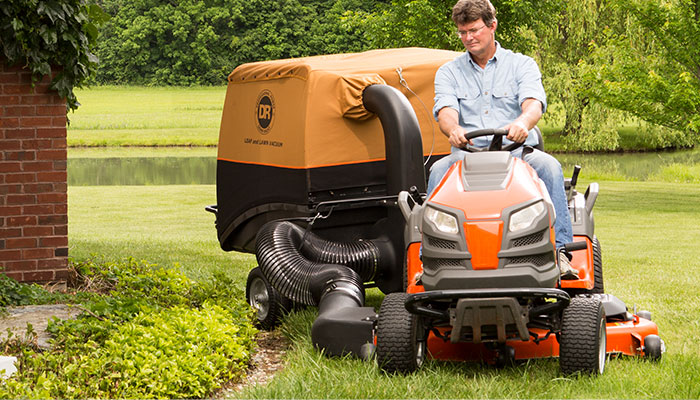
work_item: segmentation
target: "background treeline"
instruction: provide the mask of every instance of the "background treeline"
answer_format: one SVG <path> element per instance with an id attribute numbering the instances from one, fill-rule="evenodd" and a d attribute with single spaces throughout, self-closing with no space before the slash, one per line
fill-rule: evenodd
<path id="1" fill-rule="evenodd" d="M 171 85 L 199 85 L 224 84 L 227 75 L 239 64 L 255 61 L 323 54 L 361 51 L 369 48 L 369 40 L 361 27 L 343 23 L 344 15 L 349 12 L 370 12 L 383 1 L 372 0 L 171 0 L 102 0 L 98 2 L 112 18 L 102 30 L 97 52 L 100 62 L 96 78 L 98 83 L 121 84 Z"/>
<path id="2" fill-rule="evenodd" d="M 700 130 L 700 46 L 700 0 L 492 0 L 498 11 L 497 39 L 504 46 L 533 56 L 540 66 L 551 105 L 546 117 L 551 125 L 560 126 L 572 149 L 587 150 L 616 149 L 619 125 L 632 122 L 656 148 L 694 146 Z M 95 82 L 107 84 L 178 85 L 219 85 L 236 66 L 246 62 L 324 54 L 353 52 L 376 48 L 415 46 L 462 50 L 450 17 L 452 0 L 96 0 L 112 18 L 103 26 L 96 53 L 100 60 Z"/>

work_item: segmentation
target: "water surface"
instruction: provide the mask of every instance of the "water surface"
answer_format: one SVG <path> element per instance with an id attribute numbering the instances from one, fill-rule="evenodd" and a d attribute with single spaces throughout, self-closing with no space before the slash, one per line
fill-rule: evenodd
<path id="1" fill-rule="evenodd" d="M 98 185 L 161 185 L 180 184 L 216 184 L 216 150 L 212 148 L 196 150 L 157 150 L 148 148 L 139 150 L 121 150 L 115 153 L 110 150 L 103 152 L 99 150 L 69 151 L 68 168 L 68 184 L 75 186 Z M 554 155 L 562 164 L 566 176 L 570 176 L 575 164 L 582 165 L 582 177 L 608 176 L 614 179 L 647 180 L 671 165 L 700 166 L 700 149 L 671 152 L 645 153 L 584 154 L 558 154 Z"/>

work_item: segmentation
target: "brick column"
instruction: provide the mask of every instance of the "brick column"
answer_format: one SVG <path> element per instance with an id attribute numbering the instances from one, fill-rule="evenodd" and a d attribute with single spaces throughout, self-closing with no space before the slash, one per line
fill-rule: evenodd
<path id="1" fill-rule="evenodd" d="M 5 66 L 5 59 L 0 56 L 0 267 L 5 274 L 20 281 L 31 282 L 63 282 L 68 278 L 67 261 L 68 250 L 67 221 L 67 203 L 66 102 L 54 91 L 49 89 L 50 76 L 32 86 L 29 69 Z"/>

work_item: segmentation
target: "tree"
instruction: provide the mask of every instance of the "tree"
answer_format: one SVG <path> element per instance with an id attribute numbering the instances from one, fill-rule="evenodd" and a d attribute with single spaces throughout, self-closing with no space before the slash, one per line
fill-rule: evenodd
<path id="1" fill-rule="evenodd" d="M 452 8 L 457 0 L 392 0 L 390 4 L 380 5 L 378 10 L 371 12 L 355 12 L 350 14 L 347 20 L 366 27 L 369 34 L 371 46 L 377 48 L 416 46 L 453 50 L 464 50 L 463 46 L 455 33 L 455 27 L 451 18 Z M 522 29 L 537 23 L 547 24 L 553 22 L 553 16 L 561 0 L 491 0 L 497 11 L 499 26 L 496 39 L 505 47 L 521 51 L 525 50 L 521 34 Z"/>
<path id="2" fill-rule="evenodd" d="M 611 34 L 611 40 L 601 46 L 594 46 L 594 57 L 588 65 L 588 79 L 592 84 L 590 91 L 591 96 L 610 106 L 623 110 L 643 120 L 675 130 L 672 143 L 660 143 L 660 145 L 691 145 L 695 139 L 683 132 L 696 134 L 700 132 L 700 51 L 696 45 L 700 40 L 700 2 L 696 0 L 675 0 L 671 1 L 645 0 L 615 0 L 616 12 L 629 16 L 624 31 Z"/>
<path id="3" fill-rule="evenodd" d="M 593 83 L 585 78 L 585 66 L 593 61 L 591 47 L 598 43 L 606 43 L 608 32 L 618 26 L 618 14 L 611 13 L 610 0 L 567 0 L 559 3 L 554 24 L 545 24 L 537 23 L 532 26 L 529 39 L 534 49 L 534 55 L 541 67 L 550 103 L 559 103 L 564 124 L 562 135 L 567 137 L 566 141 L 578 148 L 586 150 L 616 149 L 618 140 L 617 123 L 624 118 L 623 114 L 607 107 L 590 96 L 590 89 Z"/>
<path id="4" fill-rule="evenodd" d="M 239 64 L 255 61 L 364 50 L 367 46 L 367 41 L 361 30 L 340 23 L 347 9 L 369 9 L 374 7 L 376 0 L 276 0 L 187 0 L 177 1 L 155 0 L 103 0 L 105 8 L 114 17 L 105 31 L 105 38 L 97 54 L 104 60 L 98 75 L 99 82 L 164 85 L 222 84 L 230 72 Z"/>

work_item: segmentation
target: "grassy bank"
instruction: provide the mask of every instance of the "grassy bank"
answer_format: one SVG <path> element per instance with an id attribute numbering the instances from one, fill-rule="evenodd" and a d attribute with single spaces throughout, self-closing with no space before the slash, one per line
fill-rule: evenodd
<path id="1" fill-rule="evenodd" d="M 99 86 L 75 91 L 82 106 L 69 116 L 71 123 L 68 129 L 68 145 L 72 147 L 81 146 L 95 147 L 142 146 L 216 146 L 217 142 L 226 88 L 222 86 L 216 87 L 149 87 L 127 86 Z M 623 121 L 618 129 L 620 150 L 655 151 L 659 139 L 648 132 L 641 132 L 635 120 Z M 545 140 L 547 151 L 558 152 L 565 148 L 564 140 L 559 133 L 561 127 L 543 120 L 540 124 Z"/>
<path id="2" fill-rule="evenodd" d="M 329 359 L 318 354 L 311 345 L 309 332 L 316 310 L 310 309 L 289 315 L 281 329 L 292 339 L 293 345 L 287 356 L 287 367 L 266 387 L 251 388 L 238 395 L 247 398 L 513 398 L 700 398 L 700 351 L 697 344 L 700 340 L 700 283 L 693 273 L 700 268 L 697 247 L 700 235 L 696 228 L 700 211 L 700 185 L 645 182 L 602 181 L 596 212 L 596 228 L 603 247 L 606 289 L 628 303 L 652 311 L 668 350 L 662 362 L 657 364 L 626 358 L 612 359 L 605 375 L 598 378 L 566 379 L 559 377 L 555 360 L 534 361 L 501 371 L 475 364 L 430 362 L 417 375 L 386 377 L 372 364 L 350 359 Z M 235 253 L 225 253 L 218 248 L 212 216 L 203 211 L 203 206 L 214 202 L 214 186 L 185 186 L 103 187 L 69 187 L 70 256 L 80 260 L 96 252 L 115 259 L 131 256 L 178 268 L 195 279 L 206 279 L 214 271 L 223 271 L 242 287 L 248 270 L 256 263 L 253 256 Z M 383 296 L 376 291 L 370 291 L 368 303 L 377 306 Z"/>
<path id="3" fill-rule="evenodd" d="M 104 255 L 113 260 L 118 260 L 130 257 L 147 260 L 162 266 L 179 268 L 193 279 L 206 279 L 217 271 L 221 271 L 242 283 L 255 262 L 254 257 L 238 253 L 224 253 L 219 246 L 214 225 L 215 217 L 204 210 L 205 205 L 216 204 L 215 185 L 169 185 L 165 186 L 91 186 L 69 187 L 69 255 L 77 260 L 85 259 L 94 254 Z"/>
<path id="4" fill-rule="evenodd" d="M 69 114 L 68 146 L 216 146 L 225 94 L 225 87 L 161 87 L 102 86 L 75 91 L 82 106 L 74 113 Z"/>

